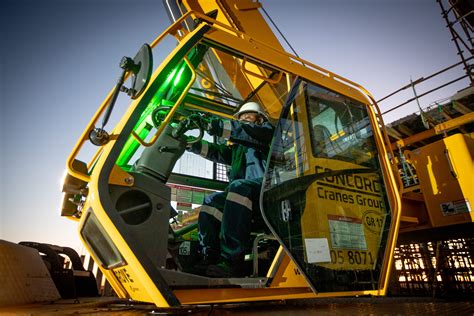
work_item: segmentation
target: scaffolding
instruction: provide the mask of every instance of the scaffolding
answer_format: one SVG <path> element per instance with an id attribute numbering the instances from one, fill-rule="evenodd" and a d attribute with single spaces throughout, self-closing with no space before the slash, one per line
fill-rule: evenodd
<path id="1" fill-rule="evenodd" d="M 391 292 L 392 295 L 408 296 L 426 296 L 441 297 L 445 298 L 474 297 L 474 238 L 463 238 L 461 239 L 456 239 L 405 244 L 400 245 L 395 249 L 394 258 L 394 271 Z"/>
<path id="2" fill-rule="evenodd" d="M 473 55 L 473 40 L 472 38 L 474 18 L 472 2 L 467 0 L 449 0 L 446 6 L 443 0 L 437 0 L 438 3 L 441 9 L 442 15 L 450 32 L 458 53 L 462 63 L 463 63 L 466 74 L 469 78 L 472 86 L 474 82 L 473 79 L 472 68 L 468 61 Z"/>

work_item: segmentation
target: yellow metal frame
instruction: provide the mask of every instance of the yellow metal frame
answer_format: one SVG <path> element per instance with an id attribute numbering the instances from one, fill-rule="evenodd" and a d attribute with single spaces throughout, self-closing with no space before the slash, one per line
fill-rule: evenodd
<path id="1" fill-rule="evenodd" d="M 135 296 L 130 294 L 118 280 L 113 271 L 118 270 L 122 268 L 112 269 L 107 269 L 104 267 L 99 265 L 99 267 L 119 297 L 133 299 L 139 301 L 145 301 L 152 302 L 161 307 L 171 307 L 161 293 L 156 287 L 153 281 L 149 277 L 145 270 L 117 229 L 103 209 L 98 200 L 95 200 L 95 203 L 87 206 L 92 207 L 92 208 L 102 227 L 114 242 L 115 246 L 119 249 L 122 256 L 128 259 L 126 262 L 127 266 L 133 266 L 134 273 L 133 277 L 137 278 L 146 290 L 146 293 L 140 292 Z M 81 240 L 91 255 L 95 262 L 100 262 L 97 258 L 93 256 L 93 253 L 83 238 L 81 234 L 79 234 Z M 86 216 L 82 216 L 79 226 L 79 231 L 82 229 Z M 92 181 L 91 184 L 95 185 L 98 181 Z M 94 205 L 96 202 L 99 205 Z"/>
<path id="2" fill-rule="evenodd" d="M 247 58 L 244 57 L 243 60 L 242 64 L 242 68 L 243 72 L 247 74 L 255 77 L 267 82 L 271 84 L 276 84 L 281 80 L 283 76 L 283 72 L 281 70 L 279 73 L 277 78 L 273 79 L 269 78 L 259 74 L 247 69 L 246 68 L 245 66 L 247 62 Z"/>
<path id="3" fill-rule="evenodd" d="M 392 184 L 397 183 L 399 178 L 395 177 L 394 171 L 395 167 L 387 154 L 380 156 L 382 170 L 382 174 L 387 177 L 385 184 L 387 185 L 389 202 L 392 212 L 392 227 L 387 238 L 387 250 L 383 259 L 387 262 L 384 270 L 381 271 L 381 283 L 383 285 L 378 295 L 386 295 L 390 276 L 393 265 L 394 252 L 399 231 L 401 212 L 401 198 L 399 188 Z M 377 144 L 377 148 L 381 149 L 381 153 L 390 153 L 390 157 L 393 157 L 393 153 L 391 150 L 387 132 L 386 131 L 383 122 L 380 110 L 375 100 L 371 94 L 364 89 L 366 94 L 372 102 L 373 107 L 378 111 L 369 111 L 371 122 L 373 126 L 379 126 L 379 129 L 374 129 L 374 133 L 379 137 L 374 137 Z"/>

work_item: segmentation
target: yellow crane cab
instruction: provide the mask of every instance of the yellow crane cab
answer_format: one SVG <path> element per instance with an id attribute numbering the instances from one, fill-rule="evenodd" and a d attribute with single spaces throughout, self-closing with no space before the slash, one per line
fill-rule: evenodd
<path id="1" fill-rule="evenodd" d="M 68 172 L 63 189 L 64 195 L 62 215 L 77 221 L 80 238 L 119 297 L 153 303 L 160 307 L 194 304 L 358 295 L 385 295 L 399 223 L 400 201 L 390 159 L 390 148 L 375 101 L 365 89 L 353 82 L 256 39 L 217 20 L 215 15 L 188 11 L 151 44 L 143 46 L 135 57 L 122 60 L 123 73 L 116 88 L 112 90 L 84 131 L 68 160 Z M 256 101 L 264 107 L 275 127 L 261 192 L 262 221 L 253 227 L 255 240 L 247 259 L 251 268 L 245 278 L 209 278 L 189 272 L 197 260 L 196 210 L 177 214 L 171 204 L 177 186 L 185 186 L 203 195 L 208 191 L 224 190 L 225 181 L 172 173 L 173 169 L 189 144 L 206 137 L 202 126 L 191 117 L 232 119 L 232 115 L 247 101 Z M 131 101 L 125 113 L 113 128 L 105 128 L 120 91 L 129 93 Z M 161 41 L 169 36 L 177 38 L 177 45 L 161 64 L 153 69 L 152 50 L 159 50 Z M 82 146 L 89 141 L 98 146 L 97 153 L 86 163 L 77 158 Z M 131 82 L 130 89 L 123 86 L 124 82 Z"/>

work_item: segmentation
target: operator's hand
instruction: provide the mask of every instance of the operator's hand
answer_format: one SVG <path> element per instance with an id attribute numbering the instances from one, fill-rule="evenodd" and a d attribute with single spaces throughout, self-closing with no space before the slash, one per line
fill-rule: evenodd
<path id="1" fill-rule="evenodd" d="M 198 114 L 191 114 L 188 118 L 189 121 L 193 121 L 194 122 L 201 128 L 205 130 L 207 130 L 207 128 L 209 123 L 207 119 L 202 116 Z"/>
<path id="2" fill-rule="evenodd" d="M 207 129 L 206 130 L 210 136 L 220 136 L 222 135 L 223 125 L 222 120 L 217 118 L 211 118 L 208 123 Z"/>
<path id="3" fill-rule="evenodd" d="M 196 139 L 195 137 L 191 136 L 184 135 L 184 139 L 186 143 L 186 145 L 185 149 L 188 151 L 190 151 Z"/>

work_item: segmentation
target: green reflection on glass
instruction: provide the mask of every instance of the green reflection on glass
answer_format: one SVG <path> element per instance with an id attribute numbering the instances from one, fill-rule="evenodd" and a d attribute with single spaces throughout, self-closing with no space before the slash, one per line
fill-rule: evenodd
<path id="1" fill-rule="evenodd" d="M 182 80 L 185 74 L 186 65 L 182 60 L 167 76 L 165 81 L 160 85 L 151 100 L 141 114 L 133 130 L 143 141 L 148 135 L 153 127 L 157 128 L 160 126 L 153 126 L 152 114 L 156 107 L 165 105 L 168 106 L 173 106 L 177 93 Z M 130 136 L 124 146 L 117 160 L 117 164 L 122 167 L 130 164 L 130 160 L 139 148 L 140 144 L 133 136 Z"/>
<path id="2" fill-rule="evenodd" d="M 183 71 L 184 71 L 185 67 L 181 67 L 181 68 L 178 73 L 173 83 L 174 86 L 177 86 L 179 83 L 181 79 Z"/>

